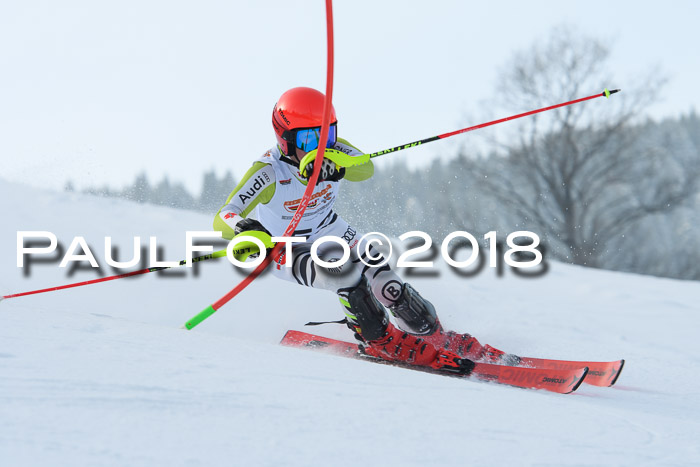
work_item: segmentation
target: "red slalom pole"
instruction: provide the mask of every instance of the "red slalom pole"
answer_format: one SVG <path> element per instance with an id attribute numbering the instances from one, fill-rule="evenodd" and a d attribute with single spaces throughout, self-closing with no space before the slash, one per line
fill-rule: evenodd
<path id="1" fill-rule="evenodd" d="M 0 297 L 0 301 L 6 299 L 30 295 L 43 293 L 60 290 L 88 285 L 103 282 L 125 278 L 148 273 L 155 272 L 171 268 L 172 266 L 167 266 L 163 267 L 153 267 L 97 279 L 59 286 L 7 295 Z M 192 262 L 197 262 L 226 256 L 226 250 L 221 250 L 210 254 L 192 258 Z M 181 260 L 177 266 L 181 266 L 186 264 L 186 260 Z"/>
<path id="2" fill-rule="evenodd" d="M 431 137 L 421 140 L 380 151 L 369 154 L 370 158 L 378 157 L 387 154 L 414 147 L 441 139 L 445 139 L 456 135 L 483 128 L 516 119 L 570 105 L 601 97 L 609 98 L 610 95 L 621 91 L 620 89 L 610 90 L 606 89 L 601 93 L 542 108 L 503 118 L 485 123 Z"/>
<path id="3" fill-rule="evenodd" d="M 273 258 L 278 259 L 284 244 L 278 243 L 273 249 L 257 267 L 235 287 L 225 295 L 192 318 L 182 327 L 186 329 L 192 329 L 222 307 L 254 281 L 271 262 Z M 332 0 L 326 0 L 327 57 L 327 72 L 326 91 L 320 137 L 319 141 L 327 141 L 330 122 L 330 117 L 332 105 L 333 73 L 334 56 L 333 51 L 333 33 Z M 287 237 L 291 237 L 299 224 L 308 205 L 318 179 L 325 151 L 325 144 L 320 144 L 314 161 L 314 170 L 311 177 L 307 182 L 307 186 L 299 206 L 283 235 Z"/>

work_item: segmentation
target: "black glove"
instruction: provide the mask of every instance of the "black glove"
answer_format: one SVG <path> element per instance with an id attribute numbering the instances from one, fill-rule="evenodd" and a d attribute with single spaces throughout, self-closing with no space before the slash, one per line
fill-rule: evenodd
<path id="1" fill-rule="evenodd" d="M 255 219 L 249 218 L 244 218 L 236 224 L 234 230 L 236 235 L 248 231 L 260 231 L 265 233 L 271 236 L 271 234 L 260 222 Z"/>
<path id="2" fill-rule="evenodd" d="M 344 177 L 345 173 L 345 167 L 338 168 L 335 163 L 329 159 L 324 159 L 322 163 L 321 172 L 318 179 L 317 184 L 323 181 L 339 181 Z M 306 167 L 306 172 L 308 175 L 307 180 L 311 178 L 311 174 L 313 174 L 314 162 L 310 162 Z"/>

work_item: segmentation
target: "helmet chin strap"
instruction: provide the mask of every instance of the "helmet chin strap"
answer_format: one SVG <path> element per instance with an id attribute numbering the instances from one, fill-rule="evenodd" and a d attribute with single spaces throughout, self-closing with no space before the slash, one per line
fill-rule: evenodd
<path id="1" fill-rule="evenodd" d="M 285 154 L 281 147 L 278 144 L 278 150 L 279 148 L 281 154 L 280 157 L 280 161 L 284 162 L 298 169 L 299 167 L 299 162 L 296 162 Z M 287 143 L 288 148 L 290 144 L 291 143 Z"/>

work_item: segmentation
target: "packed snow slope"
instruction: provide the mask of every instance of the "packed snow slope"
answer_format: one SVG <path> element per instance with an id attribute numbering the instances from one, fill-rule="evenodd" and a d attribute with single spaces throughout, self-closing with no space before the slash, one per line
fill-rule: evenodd
<path id="1" fill-rule="evenodd" d="M 687 465 L 700 463 L 699 284 L 601 271 L 551 263 L 549 273 L 538 279 L 523 279 L 506 270 L 503 278 L 488 269 L 470 279 L 442 269 L 439 278 L 411 278 L 415 287 L 435 304 L 446 327 L 472 333 L 485 342 L 521 355 L 596 360 L 627 359 L 626 367 L 615 388 L 582 387 L 572 395 L 559 395 L 439 376 L 277 346 L 287 328 L 302 329 L 306 321 L 341 319 L 341 309 L 332 293 L 307 289 L 265 276 L 193 331 L 178 329 L 186 320 L 230 290 L 243 276 L 224 260 L 201 262 L 198 275 L 181 267 L 183 276 L 153 274 L 38 295 L 5 300 L 0 303 L 0 464 L 9 466 L 60 465 L 423 465 Z M 76 194 L 44 192 L 0 181 L 0 293 L 6 294 L 97 278 L 95 270 L 81 269 L 71 276 L 55 262 L 33 264 L 28 277 L 16 265 L 16 231 L 52 231 L 66 249 L 74 236 L 84 236 L 106 276 L 113 274 L 104 259 L 104 238 L 109 235 L 120 248 L 122 261 L 131 256 L 134 235 L 147 247 L 149 236 L 156 236 L 163 251 L 159 259 L 178 260 L 184 258 L 185 230 L 210 230 L 211 216 Z M 331 337 L 351 338 L 347 328 L 328 324 L 310 330 Z"/>

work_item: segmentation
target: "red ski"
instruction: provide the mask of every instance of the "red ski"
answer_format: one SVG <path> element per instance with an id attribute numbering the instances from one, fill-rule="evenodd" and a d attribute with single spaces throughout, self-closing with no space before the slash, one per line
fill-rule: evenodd
<path id="1" fill-rule="evenodd" d="M 558 393 L 569 393 L 575 391 L 585 379 L 589 368 L 584 366 L 572 369 L 556 369 L 532 368 L 481 363 L 476 363 L 474 368 L 469 374 L 463 375 L 395 362 L 390 362 L 361 354 L 358 350 L 358 345 L 351 343 L 298 331 L 291 330 L 286 333 L 280 343 L 287 346 L 317 350 L 345 357 L 369 360 L 374 362 L 387 364 L 415 370 L 457 377 L 470 377 L 523 388 L 540 389 Z"/>
<path id="2" fill-rule="evenodd" d="M 530 368 L 553 369 L 560 369 L 560 370 L 581 368 L 585 366 L 589 368 L 584 382 L 587 384 L 604 387 L 608 387 L 614 385 L 620 375 L 625 363 L 624 359 L 610 362 L 597 362 L 579 361 L 557 360 L 535 358 L 525 357 L 521 357 L 519 366 Z"/>

